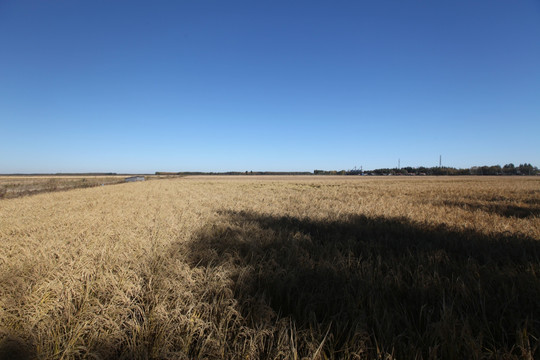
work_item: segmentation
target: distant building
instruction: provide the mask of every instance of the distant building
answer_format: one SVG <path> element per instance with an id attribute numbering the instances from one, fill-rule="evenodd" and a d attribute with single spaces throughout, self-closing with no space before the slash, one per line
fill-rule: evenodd
<path id="1" fill-rule="evenodd" d="M 143 176 L 135 176 L 131 177 L 125 178 L 125 181 L 128 182 L 145 181 L 145 177 Z"/>

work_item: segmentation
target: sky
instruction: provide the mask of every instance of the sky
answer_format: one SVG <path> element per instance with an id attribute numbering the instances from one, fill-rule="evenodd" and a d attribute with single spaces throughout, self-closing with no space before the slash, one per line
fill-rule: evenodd
<path id="1" fill-rule="evenodd" d="M 298 171 L 389 167 L 404 166 L 437 166 L 441 154 L 443 165 L 464 168 L 479 165 L 531 163 L 540 167 L 540 0 L 344 1 L 228 1 L 215 0 L 171 1 L 24 1 L 0 0 L 0 173 L 112 172 L 125 173 L 153 173 L 157 171 Z"/>

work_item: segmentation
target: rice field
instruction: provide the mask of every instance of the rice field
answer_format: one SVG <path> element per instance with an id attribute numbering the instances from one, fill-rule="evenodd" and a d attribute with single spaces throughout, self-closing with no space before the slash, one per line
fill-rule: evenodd
<path id="1" fill-rule="evenodd" d="M 195 176 L 76 189 L 0 200 L 0 359 L 293 359 L 535 359 L 540 355 L 540 177 L 414 177 L 250 176 Z"/>
<path id="2" fill-rule="evenodd" d="M 20 176 L 0 176 L 0 199 L 13 198 L 49 192 L 71 190 L 77 188 L 85 188 L 97 186 L 115 184 L 124 182 L 125 176 L 35 176 L 31 176 L 24 175 Z"/>

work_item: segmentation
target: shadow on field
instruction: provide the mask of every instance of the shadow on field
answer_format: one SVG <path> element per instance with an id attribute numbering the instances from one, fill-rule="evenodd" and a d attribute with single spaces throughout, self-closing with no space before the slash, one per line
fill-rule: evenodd
<path id="1" fill-rule="evenodd" d="M 71 354 L 71 357 L 68 354 L 67 358 L 84 358 L 105 359 L 146 359 L 151 358 L 149 355 L 150 351 L 145 348 L 134 350 L 130 349 L 126 346 L 121 346 L 106 341 L 101 343 L 95 344 L 90 353 L 84 354 Z M 0 360 L 31 360 L 43 358 L 43 355 L 36 352 L 36 347 L 21 338 L 14 336 L 8 336 L 0 341 Z M 55 357 L 64 358 L 59 352 Z"/>
<path id="2" fill-rule="evenodd" d="M 462 208 L 468 210 L 477 210 L 495 214 L 506 217 L 525 218 L 535 217 L 540 216 L 540 206 L 533 204 L 530 206 L 524 206 L 512 205 L 495 202 L 488 202 L 454 201 L 443 201 L 440 206 L 447 207 L 449 206 Z"/>
<path id="3" fill-rule="evenodd" d="M 6 336 L 2 339 L 0 339 L 0 360 L 28 360 L 36 358 L 36 355 L 34 347 L 23 340 L 17 337 L 13 336 Z"/>
<path id="4" fill-rule="evenodd" d="M 533 239 L 500 236 L 490 237 L 471 231 L 458 232 L 442 227 L 431 228 L 400 218 L 391 219 L 351 216 L 339 221 L 318 221 L 293 217 L 280 217 L 250 212 L 223 211 L 220 224 L 210 224 L 200 232 L 190 245 L 189 260 L 192 266 L 226 271 L 233 284 L 233 292 L 246 325 L 258 329 L 270 329 L 282 319 L 289 320 L 291 333 L 296 330 L 297 351 L 300 356 L 313 355 L 313 343 L 322 344 L 320 351 L 330 357 L 377 356 L 386 353 L 402 358 L 470 358 L 506 356 L 518 358 L 537 355 L 540 335 L 540 241 Z"/>
<path id="5" fill-rule="evenodd" d="M 401 218 L 346 216 L 334 221 L 246 212 L 222 211 L 215 222 L 207 224 L 187 243 L 182 240 L 147 257 L 139 267 L 138 282 L 129 308 L 118 310 L 126 314 L 115 318 L 123 325 L 117 333 L 105 333 L 99 338 L 85 333 L 80 336 L 81 347 L 70 347 L 71 353 L 50 352 L 48 357 L 118 359 L 204 358 L 213 359 L 283 359 L 309 357 L 380 359 L 472 359 L 479 358 L 532 359 L 539 356 L 540 322 L 540 240 L 513 236 L 488 236 L 472 231 L 456 231 L 442 226 L 430 227 Z M 3 336 L 0 332 L 0 359 L 27 359 L 47 357 L 39 347 L 25 343 L 32 335 L 19 338 Z"/>

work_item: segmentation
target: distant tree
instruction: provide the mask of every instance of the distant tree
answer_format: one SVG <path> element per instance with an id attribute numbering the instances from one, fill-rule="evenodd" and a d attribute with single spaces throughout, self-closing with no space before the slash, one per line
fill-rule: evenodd
<path id="1" fill-rule="evenodd" d="M 403 170 L 406 170 L 406 173 L 416 173 L 417 171 L 417 169 L 410 167 L 404 167 Z"/>
<path id="2" fill-rule="evenodd" d="M 524 175 L 531 175 L 535 174 L 534 167 L 530 164 L 524 163 L 526 164 L 520 164 L 518 168 L 518 170 L 519 174 Z"/>
<path id="3" fill-rule="evenodd" d="M 502 170 L 503 174 L 509 175 L 513 175 L 516 174 L 516 169 L 513 163 L 511 163 L 503 166 Z"/>

